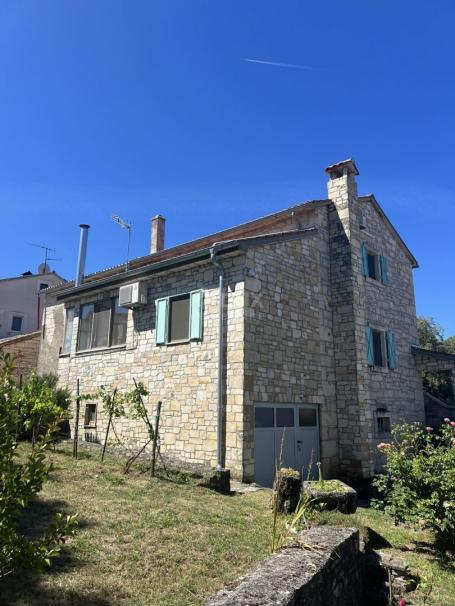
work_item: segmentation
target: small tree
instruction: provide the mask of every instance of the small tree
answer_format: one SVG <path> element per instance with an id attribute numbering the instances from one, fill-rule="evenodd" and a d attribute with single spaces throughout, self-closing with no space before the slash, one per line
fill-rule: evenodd
<path id="1" fill-rule="evenodd" d="M 431 427 L 423 428 L 417 423 L 411 424 L 401 424 L 394 427 L 392 432 L 393 438 L 392 443 L 382 443 L 377 446 L 386 458 L 386 473 L 379 475 L 373 482 L 382 498 L 374 502 L 374 506 L 385 510 L 398 522 L 411 522 L 433 530 L 439 544 L 445 547 L 455 547 L 455 421 L 446 418 L 440 433 L 435 435 Z"/>
<path id="2" fill-rule="evenodd" d="M 18 409 L 19 394 L 18 389 L 13 380 L 14 361 L 11 356 L 0 351 L 0 578 L 20 569 L 39 569 L 50 564 L 51 559 L 58 553 L 60 545 L 75 531 L 75 516 L 65 516 L 57 514 L 55 522 L 39 540 L 31 541 L 18 530 L 18 519 L 33 497 L 39 492 L 52 466 L 46 462 L 46 454 L 51 442 L 52 435 L 57 430 L 61 417 L 55 416 L 39 436 L 24 462 L 18 461 L 17 446 L 17 433 L 25 428 Z M 47 390 L 42 397 L 41 404 L 43 411 L 52 406 L 53 398 L 46 399 Z M 22 404 L 28 404 L 22 399 Z"/>
<path id="3" fill-rule="evenodd" d="M 69 418 L 68 410 L 71 399 L 70 392 L 66 389 L 57 387 L 58 376 L 50 374 L 40 375 L 33 373 L 25 385 L 21 389 L 15 390 L 14 396 L 16 401 L 18 412 L 18 421 L 22 427 L 22 437 L 31 436 L 33 444 L 42 430 L 43 431 L 58 420 L 61 423 Z"/>

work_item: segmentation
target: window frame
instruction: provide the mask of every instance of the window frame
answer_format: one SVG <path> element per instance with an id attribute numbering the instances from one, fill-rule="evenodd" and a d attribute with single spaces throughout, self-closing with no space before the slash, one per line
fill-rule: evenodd
<path id="1" fill-rule="evenodd" d="M 20 333 L 24 331 L 24 321 L 25 315 L 20 313 L 13 312 L 11 315 L 10 330 L 12 332 L 16 333 Z M 16 318 L 20 319 L 20 328 L 18 329 L 13 328 L 14 321 Z"/>
<path id="2" fill-rule="evenodd" d="M 171 296 L 167 299 L 169 299 L 168 315 L 167 320 L 167 327 L 166 344 L 173 344 L 186 343 L 190 341 L 190 332 L 191 310 L 191 293 L 184 293 L 177 295 Z M 180 339 L 171 339 L 172 312 L 172 307 L 173 303 L 179 300 L 188 300 L 188 309 L 187 332 L 187 337 Z"/>
<path id="3" fill-rule="evenodd" d="M 67 355 L 71 354 L 74 328 L 75 306 L 71 306 L 66 308 L 65 309 L 65 323 L 64 327 L 63 340 L 60 355 Z M 71 327 L 71 336 L 69 340 L 69 349 L 66 351 L 65 347 L 67 332 L 70 325 Z M 71 325 L 69 322 L 69 312 L 73 313 L 72 314 Z"/>
<path id="4" fill-rule="evenodd" d="M 89 402 L 85 404 L 84 416 L 84 429 L 96 429 L 97 423 L 97 416 L 98 408 L 97 403 L 91 402 Z M 87 421 L 87 417 L 88 406 L 89 408 L 90 406 L 94 407 L 94 421 L 88 420 Z"/>
<path id="5" fill-rule="evenodd" d="M 203 341 L 204 312 L 204 290 L 202 288 L 162 297 L 155 299 L 155 344 L 158 346 L 170 346 L 189 343 L 193 341 L 199 342 Z M 188 298 L 189 303 L 188 310 L 188 329 L 186 338 L 171 340 L 172 304 L 175 300 Z M 193 333 L 193 318 L 198 318 L 197 323 L 196 334 Z M 163 315 L 165 320 L 161 323 L 159 319 Z M 192 315 L 196 312 L 197 315 Z"/>
<path id="6" fill-rule="evenodd" d="M 127 331 L 126 331 L 124 343 L 112 345 L 112 333 L 115 308 L 120 307 L 118 304 L 119 297 L 118 295 L 101 299 L 87 302 L 80 305 L 78 315 L 78 331 L 76 345 L 76 354 L 80 354 L 105 350 L 110 349 L 120 349 L 125 348 L 127 339 Z M 110 302 L 109 312 L 108 335 L 107 345 L 104 345 L 96 347 L 80 348 L 81 322 L 82 309 L 87 306 L 92 305 L 93 307 L 93 317 L 90 329 L 90 346 L 93 342 L 95 325 L 96 306 L 100 304 L 107 304 L 105 303 Z M 126 322 L 128 322 L 129 311 L 126 309 Z"/>
<path id="7" fill-rule="evenodd" d="M 374 412 L 374 435 L 376 439 L 390 439 L 391 435 L 391 416 L 387 409 L 379 409 Z M 388 431 L 380 431 L 379 426 L 380 421 L 385 420 L 383 419 L 387 419 L 389 427 Z"/>

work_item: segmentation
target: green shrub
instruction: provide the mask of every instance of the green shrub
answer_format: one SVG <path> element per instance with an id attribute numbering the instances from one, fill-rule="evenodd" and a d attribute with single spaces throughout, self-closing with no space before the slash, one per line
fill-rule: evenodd
<path id="1" fill-rule="evenodd" d="M 0 578 L 21 569 L 37 569 L 50 564 L 50 560 L 58 553 L 60 545 L 75 531 L 75 517 L 57 514 L 55 521 L 42 538 L 32 541 L 22 534 L 18 527 L 18 520 L 32 499 L 40 490 L 50 471 L 50 466 L 46 460 L 46 453 L 50 446 L 53 433 L 58 429 L 61 418 L 54 409 L 54 402 L 47 389 L 40 392 L 40 397 L 32 402 L 25 399 L 23 391 L 16 386 L 13 380 L 14 359 L 8 354 L 3 354 L 0 349 Z M 38 410 L 43 423 L 46 418 L 46 425 L 41 434 L 37 436 L 31 451 L 23 462 L 19 460 L 17 453 L 17 436 L 22 434 L 25 425 L 31 417 L 22 412 L 26 406 Z M 46 411 L 53 411 L 49 418 Z M 22 407 L 18 407 L 19 401 Z"/>
<path id="2" fill-rule="evenodd" d="M 446 418 L 439 434 L 435 434 L 432 427 L 423 428 L 419 423 L 407 424 L 400 424 L 394 427 L 392 433 L 393 439 L 391 443 L 382 443 L 377 446 L 386 458 L 386 473 L 379 475 L 373 483 L 381 496 L 381 500 L 375 500 L 373 506 L 384 509 L 398 522 L 410 522 L 431 529 L 441 547 L 455 547 L 455 422 Z"/>

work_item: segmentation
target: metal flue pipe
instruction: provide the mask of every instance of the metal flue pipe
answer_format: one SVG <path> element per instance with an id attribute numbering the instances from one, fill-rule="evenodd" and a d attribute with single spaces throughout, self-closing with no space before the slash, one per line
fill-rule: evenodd
<path id="1" fill-rule="evenodd" d="M 88 236 L 88 231 L 90 226 L 86 224 L 80 224 L 80 235 L 78 257 L 76 275 L 75 284 L 75 288 L 81 285 L 84 276 L 85 268 L 86 257 Z"/>

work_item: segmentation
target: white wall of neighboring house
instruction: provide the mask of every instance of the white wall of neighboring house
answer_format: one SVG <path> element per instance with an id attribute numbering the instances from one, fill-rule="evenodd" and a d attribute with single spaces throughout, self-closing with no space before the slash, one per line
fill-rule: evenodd
<path id="1" fill-rule="evenodd" d="M 24 275 L 12 278 L 0 279 L 0 339 L 12 336 L 34 332 L 40 328 L 43 307 L 45 298 L 44 289 L 66 281 L 53 271 L 52 272 Z"/>

